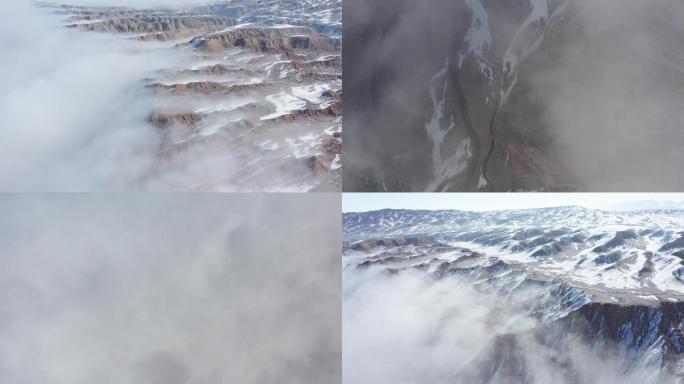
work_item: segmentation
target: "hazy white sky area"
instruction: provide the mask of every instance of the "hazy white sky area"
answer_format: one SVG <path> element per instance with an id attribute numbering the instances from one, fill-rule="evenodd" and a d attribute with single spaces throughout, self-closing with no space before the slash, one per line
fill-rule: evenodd
<path id="1" fill-rule="evenodd" d="M 441 210 L 448 209 L 472 211 L 482 211 L 537 208 L 558 206 L 575 205 L 591 208 L 607 209 L 616 208 L 623 209 L 631 204 L 642 204 L 646 202 L 667 202 L 679 205 L 684 204 L 684 194 L 680 193 L 344 193 L 343 198 L 343 212 L 363 212 L 388 208 L 397 209 L 410 209 Z"/>
<path id="2" fill-rule="evenodd" d="M 194 194 L 182 195 L 148 194 L 71 194 L 67 195 L 0 195 L 0 383 L 101 384 L 198 384 L 221 383 L 262 384 L 339 383 L 341 367 L 340 249 L 341 221 L 337 194 L 296 195 L 288 194 Z"/>
<path id="3" fill-rule="evenodd" d="M 121 6 L 137 8 L 160 7 L 179 7 L 181 8 L 212 3 L 212 0 L 70 0 L 72 1 L 65 0 L 63 1 L 47 1 L 50 2 L 60 4 L 94 6 Z M 20 0 L 28 3 L 32 0 Z"/>

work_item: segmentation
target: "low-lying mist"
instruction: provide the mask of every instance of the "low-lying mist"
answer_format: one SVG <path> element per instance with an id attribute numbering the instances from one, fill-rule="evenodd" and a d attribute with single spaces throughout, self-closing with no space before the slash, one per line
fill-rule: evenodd
<path id="1" fill-rule="evenodd" d="M 340 381 L 340 269 L 339 262 L 340 226 L 339 201 L 334 195 L 176 195 L 140 194 L 111 196 L 89 195 L 0 196 L 0 341 L 0 383 L 103 384 L 248 383 L 335 383 Z"/>
<path id="2" fill-rule="evenodd" d="M 79 191 L 128 189 L 139 180 L 159 146 L 160 134 L 148 121 L 154 94 L 146 91 L 142 80 L 151 76 L 155 71 L 173 66 L 183 59 L 180 53 L 169 49 L 161 49 L 163 45 L 146 45 L 144 52 L 139 45 L 121 36 L 79 32 L 62 27 L 63 18 L 27 1 L 1 3 L 0 49 L 4 52 L 0 58 L 3 81 L 0 97 L 0 191 Z"/>
<path id="3" fill-rule="evenodd" d="M 479 351 L 484 348 L 491 337 L 493 328 L 486 323 L 491 309 L 497 305 L 495 299 L 478 294 L 471 288 L 454 280 L 428 281 L 422 272 L 409 272 L 391 276 L 373 270 L 362 273 L 345 271 L 343 278 L 343 377 L 345 383 L 452 383 L 456 373 Z M 521 319 L 520 326 L 526 326 L 530 319 Z"/>
<path id="4" fill-rule="evenodd" d="M 637 367 L 625 374 L 620 361 L 599 354 L 580 338 L 567 335 L 567 347 L 563 356 L 541 344 L 529 333 L 541 323 L 516 304 L 526 301 L 524 295 L 515 297 L 499 296 L 494 286 L 475 289 L 472 284 L 455 277 L 436 280 L 421 271 L 406 270 L 391 274 L 379 269 L 360 270 L 347 267 L 343 272 L 343 383 L 370 383 L 386 384 L 395 383 L 503 383 L 612 383 L 638 383 L 653 382 L 658 373 Z M 497 337 L 512 334 L 520 335 L 513 353 L 496 343 Z M 523 361 L 525 366 L 524 377 L 502 375 L 505 366 L 516 368 Z M 573 369 L 574 377 L 569 378 L 564 370 L 550 364 L 551 360 L 563 367 Z M 529 291 L 530 297 L 537 293 Z"/>

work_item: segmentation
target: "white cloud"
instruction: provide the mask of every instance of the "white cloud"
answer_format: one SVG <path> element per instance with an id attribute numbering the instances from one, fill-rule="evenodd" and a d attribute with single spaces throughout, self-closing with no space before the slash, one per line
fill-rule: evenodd
<path id="1" fill-rule="evenodd" d="M 105 383 L 171 384 L 176 383 L 336 383 L 340 376 L 339 246 L 340 242 L 339 199 L 332 195 L 142 195 L 99 195 L 5 196 L 0 198 L 0 314 L 0 382 L 68 384 Z"/>
<path id="2" fill-rule="evenodd" d="M 521 374 L 525 374 L 525 382 L 531 384 L 589 382 L 614 383 L 652 383 L 659 373 L 656 367 L 642 367 L 638 362 L 631 365 L 629 374 L 624 372 L 626 362 L 618 358 L 610 348 L 608 353 L 601 351 L 600 341 L 591 347 L 580 335 L 563 332 L 559 343 L 567 348 L 545 345 L 536 337 L 551 328 L 542 328 L 529 309 L 530 300 L 539 301 L 543 287 L 514 290 L 510 295 L 503 292 L 494 280 L 490 286 L 484 278 L 476 289 L 470 280 L 452 276 L 437 280 L 421 271 L 405 270 L 391 274 L 379 269 L 359 270 L 352 266 L 343 271 L 343 382 L 351 384 L 364 383 L 384 384 L 509 383 L 521 382 Z M 517 334 L 515 346 L 503 351 L 499 350 L 494 342 L 498 336 Z M 663 372 L 662 382 L 670 382 Z M 566 365 L 556 366 L 560 359 Z"/>
<path id="3" fill-rule="evenodd" d="M 121 189 L 135 182 L 152 159 L 160 140 L 158 130 L 145 122 L 151 109 L 152 95 L 144 92 L 144 85 L 141 80 L 161 68 L 168 67 L 181 60 L 179 54 L 151 49 L 142 52 L 133 42 L 119 36 L 79 32 L 61 27 L 59 17 L 21 2 L 4 2 L 1 6 L 0 48 L 4 52 L 0 59 L 3 76 L 0 95 L 0 191 L 47 191 Z"/>

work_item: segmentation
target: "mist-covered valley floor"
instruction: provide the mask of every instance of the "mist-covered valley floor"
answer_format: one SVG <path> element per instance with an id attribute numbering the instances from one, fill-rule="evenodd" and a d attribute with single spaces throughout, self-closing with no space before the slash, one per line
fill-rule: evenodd
<path id="1" fill-rule="evenodd" d="M 569 383 L 680 383 L 684 378 L 684 273 L 683 210 L 608 211 L 570 206 L 566 207 L 484 212 L 400 210 L 396 209 L 343 214 L 343 382 L 348 383 Z"/>
<path id="2" fill-rule="evenodd" d="M 2 3 L 2 65 L 5 90 L 0 94 L 0 190 L 16 192 L 42 191 L 71 192 L 137 190 L 167 191 L 335 191 L 341 189 L 341 3 L 336 0 L 323 0 L 304 3 L 282 0 L 264 1 L 166 1 L 86 0 L 70 4 L 22 1 Z"/>
<path id="3" fill-rule="evenodd" d="M 684 186 L 678 167 L 684 160 L 682 118 L 684 75 L 684 32 L 682 20 L 684 3 L 677 0 L 424 0 L 345 0 L 345 84 L 347 94 L 345 192 L 599 191 L 679 192 Z"/>

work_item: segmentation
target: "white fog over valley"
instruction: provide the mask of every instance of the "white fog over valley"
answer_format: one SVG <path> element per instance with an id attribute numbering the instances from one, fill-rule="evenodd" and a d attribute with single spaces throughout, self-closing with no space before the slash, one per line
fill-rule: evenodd
<path id="1" fill-rule="evenodd" d="M 0 190 L 8 192 L 52 191 L 71 192 L 135 190 L 172 191 L 333 191 L 341 189 L 341 9 L 340 0 L 322 0 L 306 5 L 284 0 L 272 0 L 259 6 L 256 1 L 169 1 L 85 0 L 63 3 L 20 1 L 0 3 L 3 88 L 0 97 Z"/>
<path id="2" fill-rule="evenodd" d="M 675 384 L 684 381 L 684 247 L 684 196 L 673 194 L 396 194 L 345 194 L 343 224 L 343 383 L 461 383 L 582 384 L 586 383 Z M 608 202 L 614 206 L 602 209 L 585 207 Z"/>

